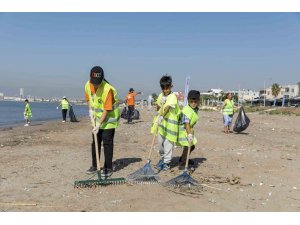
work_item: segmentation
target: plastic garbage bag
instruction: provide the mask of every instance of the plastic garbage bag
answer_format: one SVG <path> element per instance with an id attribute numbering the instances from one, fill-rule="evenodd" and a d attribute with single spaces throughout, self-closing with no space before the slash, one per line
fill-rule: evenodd
<path id="1" fill-rule="evenodd" d="M 70 106 L 69 113 L 70 121 L 73 122 L 79 122 L 77 119 L 73 110 L 73 108 L 74 107 Z"/>
<path id="2" fill-rule="evenodd" d="M 239 133 L 245 130 L 246 130 L 250 123 L 250 120 L 245 113 L 244 109 L 243 108 L 242 106 L 239 111 L 239 113 L 234 126 L 233 131 Z"/>
<path id="3" fill-rule="evenodd" d="M 140 112 L 138 110 L 134 109 L 131 116 L 133 120 L 139 120 L 140 118 Z M 128 112 L 126 107 L 124 107 L 121 113 L 121 118 L 126 119 L 128 119 Z"/>

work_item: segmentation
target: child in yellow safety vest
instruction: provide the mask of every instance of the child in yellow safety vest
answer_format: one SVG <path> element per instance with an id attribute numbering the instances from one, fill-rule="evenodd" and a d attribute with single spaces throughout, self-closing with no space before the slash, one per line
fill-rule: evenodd
<path id="1" fill-rule="evenodd" d="M 160 81 L 160 84 L 162 91 L 157 100 L 157 105 L 158 115 L 154 119 L 153 124 L 151 129 L 151 133 L 158 131 L 158 143 L 159 149 L 160 159 L 155 167 L 160 171 L 166 171 L 170 168 L 170 164 L 172 156 L 173 147 L 174 147 L 177 141 L 178 135 L 178 118 L 180 111 L 178 104 L 177 98 L 175 94 L 171 92 L 172 86 L 173 88 L 172 82 L 172 78 L 169 76 L 163 76 Z"/>
<path id="2" fill-rule="evenodd" d="M 104 77 L 104 71 L 100 66 L 96 66 L 91 69 L 90 74 L 90 79 L 86 82 L 85 87 L 85 94 L 89 109 L 89 115 L 92 122 L 94 123 L 92 149 L 92 166 L 87 170 L 87 174 L 94 174 L 97 170 L 97 158 L 95 141 L 94 136 L 97 135 L 98 147 L 98 156 L 100 161 L 101 149 L 101 144 L 103 141 L 104 157 L 104 165 L 101 171 L 101 175 L 105 178 L 111 176 L 113 172 L 113 163 L 112 165 L 113 158 L 114 142 L 115 130 L 119 124 L 120 114 L 119 101 L 117 95 L 117 91 Z"/>
<path id="3" fill-rule="evenodd" d="M 197 142 L 197 140 L 194 134 L 194 127 L 196 123 L 197 123 L 199 119 L 198 114 L 200 98 L 200 92 L 195 90 L 191 90 L 188 94 L 188 105 L 185 106 L 182 110 L 179 124 L 179 133 L 177 145 L 183 147 L 183 151 L 181 156 L 179 160 L 179 169 L 184 169 L 185 167 L 188 151 L 188 147 L 191 146 L 190 154 L 195 148 L 195 146 Z M 191 160 L 189 160 L 189 166 L 193 166 L 195 163 Z"/>
<path id="4" fill-rule="evenodd" d="M 30 107 L 28 99 L 27 100 L 26 98 L 25 103 L 24 118 L 26 123 L 25 124 L 24 126 L 29 126 L 30 124 L 30 119 L 32 116 L 32 114 L 31 107 Z"/>

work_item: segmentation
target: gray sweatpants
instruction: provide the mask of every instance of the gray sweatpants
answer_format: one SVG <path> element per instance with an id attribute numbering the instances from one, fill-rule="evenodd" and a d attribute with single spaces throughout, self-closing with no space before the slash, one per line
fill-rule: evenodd
<path id="1" fill-rule="evenodd" d="M 158 142 L 160 158 L 162 159 L 164 163 L 169 164 L 171 162 L 172 156 L 172 151 L 175 144 L 172 142 L 163 137 L 158 133 Z"/>

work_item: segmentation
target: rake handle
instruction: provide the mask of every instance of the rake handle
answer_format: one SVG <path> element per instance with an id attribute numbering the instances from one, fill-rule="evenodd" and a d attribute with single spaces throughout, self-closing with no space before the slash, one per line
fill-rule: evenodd
<path id="1" fill-rule="evenodd" d="M 96 158 L 97 170 L 100 171 L 100 167 L 99 152 L 98 140 L 97 133 L 96 135 L 94 131 L 93 133 L 95 145 L 96 155 Z M 95 128 L 96 120 L 95 118 L 94 121 L 92 119 L 91 121 L 93 128 Z"/>
<path id="2" fill-rule="evenodd" d="M 156 129 L 154 134 L 152 140 L 151 146 L 149 152 L 148 160 L 150 163 L 151 155 L 152 157 L 152 152 L 154 147 L 156 136 L 158 132 L 158 126 L 157 129 Z"/>
<path id="3" fill-rule="evenodd" d="M 186 159 L 185 167 L 185 171 L 188 171 L 188 166 L 190 155 L 191 147 L 192 143 L 189 141 L 188 151 Z"/>

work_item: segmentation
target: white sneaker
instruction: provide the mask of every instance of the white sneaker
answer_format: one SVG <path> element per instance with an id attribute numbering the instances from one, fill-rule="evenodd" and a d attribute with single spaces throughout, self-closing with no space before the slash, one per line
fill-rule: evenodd
<path id="1" fill-rule="evenodd" d="M 64 120 L 61 122 L 65 123 L 67 121 Z"/>
<path id="2" fill-rule="evenodd" d="M 29 126 L 29 124 L 25 124 L 24 126 Z"/>

